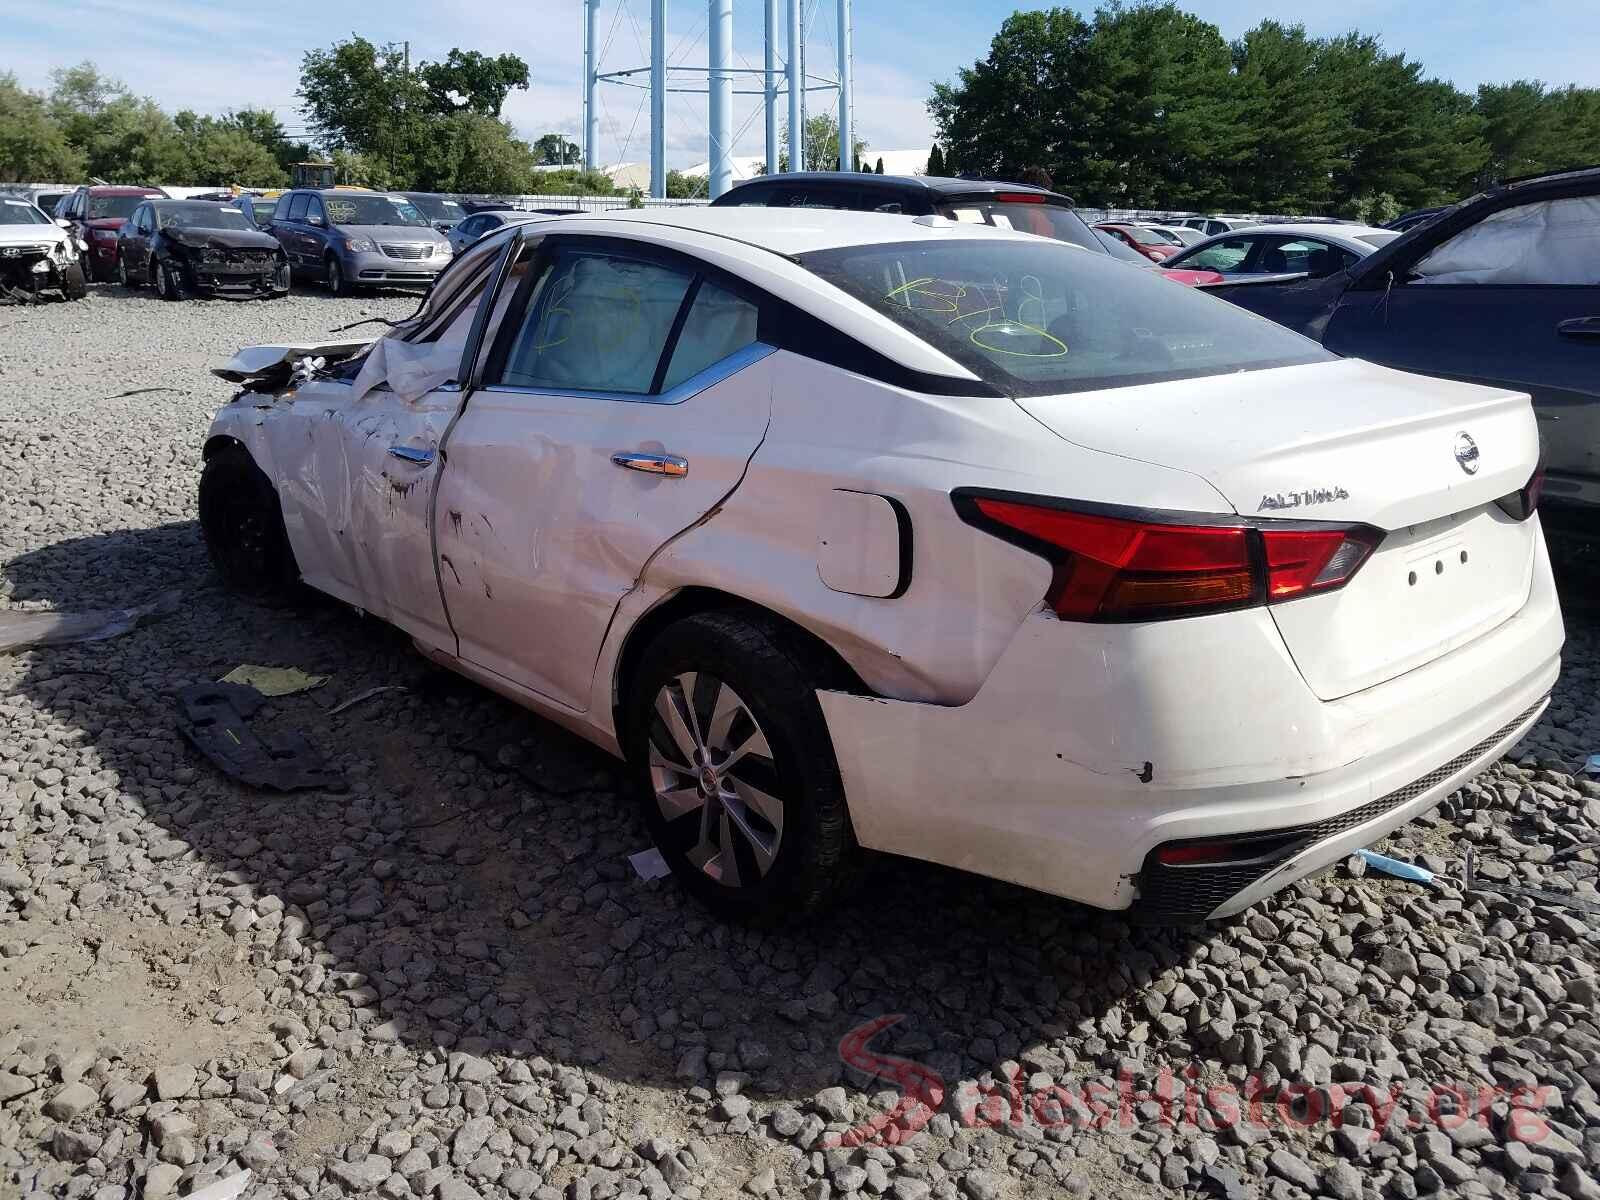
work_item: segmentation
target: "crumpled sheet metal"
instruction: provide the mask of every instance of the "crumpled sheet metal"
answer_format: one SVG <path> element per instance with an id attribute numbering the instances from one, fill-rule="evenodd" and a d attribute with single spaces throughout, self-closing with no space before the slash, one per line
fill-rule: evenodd
<path id="1" fill-rule="evenodd" d="M 155 600 L 128 608 L 88 610 L 79 612 L 48 610 L 0 612 L 0 654 L 13 652 L 27 647 L 102 640 L 121 635 L 147 621 L 176 611 L 183 595 L 181 588 L 161 593 Z"/>
<path id="2" fill-rule="evenodd" d="M 373 339 L 325 343 L 275 344 L 241 347 L 223 367 L 212 368 L 212 374 L 232 383 L 241 383 L 270 374 L 281 368 L 286 382 L 292 374 L 294 365 L 299 359 L 320 357 L 330 363 L 351 357 L 368 347 Z"/>
<path id="3" fill-rule="evenodd" d="M 249 720 L 267 699 L 253 688 L 227 683 L 209 683 L 191 686 L 179 692 L 179 731 L 191 744 L 225 774 L 252 786 L 286 792 L 307 789 L 343 789 L 343 777 L 303 735 L 293 731 L 262 737 L 250 727 Z"/>

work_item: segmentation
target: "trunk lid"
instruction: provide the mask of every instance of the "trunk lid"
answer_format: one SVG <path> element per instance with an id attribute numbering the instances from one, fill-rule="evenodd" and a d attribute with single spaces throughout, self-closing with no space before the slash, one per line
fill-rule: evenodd
<path id="1" fill-rule="evenodd" d="M 1273 606 L 1271 611 L 1293 659 L 1316 695 L 1331 700 L 1399 675 L 1481 636 L 1520 610 L 1529 593 L 1539 522 L 1514 520 L 1493 502 L 1525 486 L 1538 462 L 1538 432 L 1527 395 L 1412 375 L 1352 359 L 1095 392 L 1017 399 L 1018 404 L 1059 436 L 1086 447 L 1187 471 L 1204 478 L 1240 515 L 1266 520 L 1364 523 L 1386 531 L 1382 543 L 1352 581 L 1341 589 Z"/>

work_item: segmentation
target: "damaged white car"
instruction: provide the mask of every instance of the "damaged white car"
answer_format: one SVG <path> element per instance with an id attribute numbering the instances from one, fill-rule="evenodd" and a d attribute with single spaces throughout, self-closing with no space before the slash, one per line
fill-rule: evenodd
<path id="1" fill-rule="evenodd" d="M 80 254 L 88 248 L 68 230 L 48 217 L 29 200 L 0 196 L 0 299 L 31 303 L 43 299 L 46 293 L 55 293 L 68 300 L 82 300 L 88 293 Z"/>
<path id="2" fill-rule="evenodd" d="M 364 351 L 338 345 L 253 348 L 222 372 L 246 388 L 218 414 L 206 443 L 200 517 L 216 567 L 237 591 L 274 600 L 304 582 L 408 631 L 422 652 L 625 757 L 661 853 L 692 892 L 731 916 L 803 914 L 836 892 L 863 848 L 914 856 L 1168 922 L 1227 915 L 1407 822 L 1506 751 L 1540 715 L 1557 674 L 1563 631 L 1538 518 L 1538 437 L 1526 395 L 1426 379 L 1343 359 L 1234 307 L 1062 243 L 939 219 L 808 210 L 732 209 L 571 216 L 492 234 L 444 272 L 419 314 Z"/>

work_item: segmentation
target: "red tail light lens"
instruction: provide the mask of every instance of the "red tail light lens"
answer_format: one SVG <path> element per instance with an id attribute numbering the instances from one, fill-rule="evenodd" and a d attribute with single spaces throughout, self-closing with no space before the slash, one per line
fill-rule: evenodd
<path id="1" fill-rule="evenodd" d="M 1195 524 L 1157 514 L 1123 517 L 992 496 L 957 496 L 957 507 L 971 523 L 1050 558 L 1056 569 L 1046 601 L 1062 620 L 1124 621 L 1186 616 L 1278 602 L 1340 587 L 1354 575 L 1382 538 L 1378 531 L 1362 526 L 1273 527 L 1268 522 Z"/>

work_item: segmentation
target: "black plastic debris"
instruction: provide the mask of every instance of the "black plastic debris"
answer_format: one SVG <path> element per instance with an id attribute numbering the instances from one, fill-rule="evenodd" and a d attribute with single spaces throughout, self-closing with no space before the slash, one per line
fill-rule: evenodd
<path id="1" fill-rule="evenodd" d="M 251 687 L 223 683 L 204 683 L 186 688 L 178 694 L 180 708 L 179 731 L 203 755 L 227 775 L 252 786 L 287 792 L 306 789 L 343 789 L 343 775 L 327 763 L 323 755 L 298 732 L 281 732 L 262 737 L 248 723 L 267 699 Z"/>

